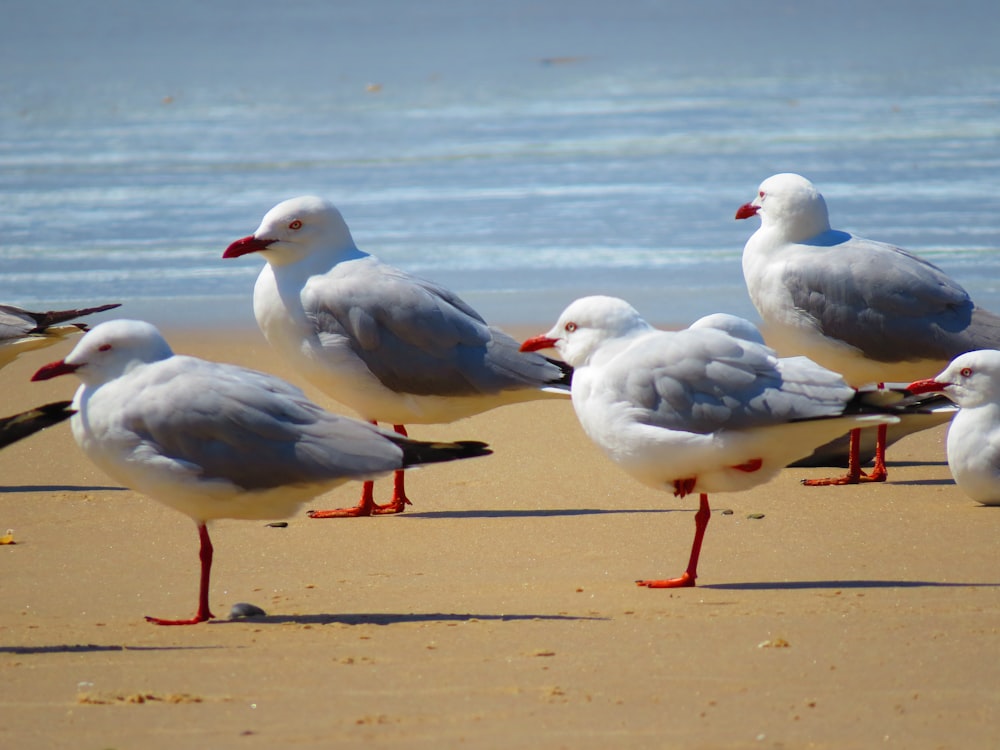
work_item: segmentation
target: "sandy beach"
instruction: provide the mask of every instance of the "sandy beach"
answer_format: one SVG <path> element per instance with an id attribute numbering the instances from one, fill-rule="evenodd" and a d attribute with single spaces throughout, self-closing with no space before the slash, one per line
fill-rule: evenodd
<path id="1" fill-rule="evenodd" d="M 906 438 L 891 449 L 888 484 L 805 489 L 799 479 L 831 473 L 822 469 L 788 469 L 773 483 L 743 493 L 715 496 L 696 589 L 657 591 L 635 587 L 634 579 L 678 574 L 688 559 L 695 503 L 642 487 L 606 460 L 581 432 L 568 400 L 505 408 L 449 425 L 412 428 L 414 438 L 486 440 L 494 456 L 411 471 L 407 487 L 414 506 L 400 516 L 312 521 L 302 511 L 280 529 L 259 522 L 227 521 L 214 524 L 213 609 L 219 620 L 192 627 L 157 627 L 142 616 L 187 617 L 196 608 L 197 536 L 190 519 L 111 482 L 82 456 L 64 423 L 0 452 L 0 531 L 13 528 L 16 544 L 0 546 L 0 746 L 8 748 L 255 748 L 371 746 L 409 748 L 992 748 L 1000 745 L 1000 508 L 981 507 L 955 488 L 944 459 L 944 426 Z M 166 331 L 175 351 L 266 369 L 298 383 L 321 404 L 344 411 L 279 364 L 257 331 L 202 333 Z M 3 370 L 3 414 L 72 395 L 75 378 L 28 383 L 36 367 L 67 354 L 70 343 L 26 355 Z M 354 504 L 359 488 L 352 484 L 313 502 L 316 509 Z M 268 616 L 243 622 L 224 619 L 237 601 L 257 604 Z M 390 489 L 386 481 L 376 484 L 377 500 Z"/>

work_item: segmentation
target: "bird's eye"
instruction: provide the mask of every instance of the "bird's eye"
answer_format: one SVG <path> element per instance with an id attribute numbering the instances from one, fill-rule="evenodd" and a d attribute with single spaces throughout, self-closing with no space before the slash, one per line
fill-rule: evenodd
<path id="1" fill-rule="evenodd" d="M 302 226 L 301 220 L 296 219 L 291 222 L 288 226 L 289 229 L 295 231 L 299 230 Z"/>
<path id="2" fill-rule="evenodd" d="M 571 333 L 577 330 L 577 324 L 573 322 L 567 322 L 564 327 L 565 331 Z"/>
<path id="3" fill-rule="evenodd" d="M 108 351 L 112 349 L 112 345 L 110 344 L 104 344 L 100 346 L 99 347 L 99 351 L 103 352 Z"/>
<path id="4" fill-rule="evenodd" d="M 973 373 L 972 369 L 968 367 L 964 368 L 960 371 L 961 376 L 966 378 L 970 377 Z"/>
<path id="5" fill-rule="evenodd" d="M 765 192 L 763 191 L 759 191 L 759 196 L 762 200 L 765 196 Z"/>

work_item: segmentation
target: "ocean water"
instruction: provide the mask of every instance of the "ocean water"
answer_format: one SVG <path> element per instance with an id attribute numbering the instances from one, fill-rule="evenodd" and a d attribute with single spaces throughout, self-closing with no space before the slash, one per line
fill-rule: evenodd
<path id="1" fill-rule="evenodd" d="M 121 301 L 123 314 L 169 327 L 253 325 L 250 299 L 260 259 L 221 260 L 228 242 L 251 233 L 269 207 L 295 194 L 321 194 L 339 205 L 361 249 L 453 288 L 496 324 L 549 324 L 574 297 L 597 292 L 625 297 L 654 322 L 684 324 L 708 312 L 727 311 L 756 319 L 742 280 L 739 254 L 758 221 L 734 221 L 733 214 L 771 173 L 794 170 L 812 179 L 828 199 L 833 226 L 910 248 L 954 274 L 980 304 L 1000 312 L 1000 7 L 992 0 L 935 4 L 923 2 L 702 2 L 406 2 L 402 0 L 148 3 L 17 0 L 7 3 L 0 37 L 0 301 L 40 309 Z"/>

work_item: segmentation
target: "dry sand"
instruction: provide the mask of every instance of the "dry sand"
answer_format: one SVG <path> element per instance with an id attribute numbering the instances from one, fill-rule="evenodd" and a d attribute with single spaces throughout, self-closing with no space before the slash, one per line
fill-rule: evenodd
<path id="1" fill-rule="evenodd" d="M 412 471 L 407 483 L 414 506 L 401 516 L 313 521 L 300 513 L 283 528 L 232 520 L 214 525 L 213 611 L 224 619 L 234 602 L 252 602 L 268 611 L 264 619 L 170 628 L 146 624 L 142 615 L 189 616 L 195 609 L 198 565 L 196 527 L 177 512 L 116 486 L 82 458 L 65 423 L 0 452 L 0 531 L 12 527 L 17 544 L 0 546 L 0 748 L 258 748 L 367 746 L 411 748 L 1000 748 L 1000 509 L 975 505 L 954 486 L 943 458 L 943 427 L 906 438 L 890 450 L 890 481 L 885 485 L 804 489 L 798 479 L 830 473 L 820 469 L 788 469 L 774 482 L 744 493 L 714 496 L 697 588 L 675 591 L 638 589 L 633 579 L 678 574 L 685 565 L 693 530 L 694 503 L 642 487 L 612 465 L 582 435 L 568 401 L 510 407 L 447 426 L 414 427 L 415 438 L 488 440 L 495 456 Z M 0 415 L 71 395 L 73 378 L 27 383 L 35 368 L 68 352 L 66 344 L 25 356 L 4 370 Z M 174 350 L 266 369 L 294 380 L 255 333 L 196 335 L 171 333 Z M 352 485 L 315 501 L 314 508 L 354 504 L 359 487 Z M 336 406 L 307 386 L 320 403 Z"/>

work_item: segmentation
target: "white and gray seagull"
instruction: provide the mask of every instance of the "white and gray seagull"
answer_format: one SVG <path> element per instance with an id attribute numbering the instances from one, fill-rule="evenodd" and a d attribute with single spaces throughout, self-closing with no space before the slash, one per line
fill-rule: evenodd
<path id="1" fill-rule="evenodd" d="M 910 382 L 938 371 L 956 356 L 967 351 L 1000 346 L 1000 317 L 977 307 L 965 290 L 941 269 L 903 249 L 831 228 L 825 199 L 809 180 L 797 174 L 785 173 L 769 177 L 759 187 L 757 197 L 737 210 L 736 219 L 760 216 L 761 226 L 747 241 L 743 254 L 743 270 L 749 294 L 763 321 L 769 343 L 783 356 L 804 355 L 840 374 L 854 387 L 887 382 Z M 860 432 L 852 432 L 851 459 L 846 477 L 806 480 L 806 484 L 841 484 L 885 480 L 885 427 L 878 434 L 873 471 L 863 474 L 858 457 Z"/>
<path id="2" fill-rule="evenodd" d="M 393 424 L 396 431 L 405 436 L 405 424 L 446 423 L 504 405 L 550 397 L 568 397 L 570 373 L 566 365 L 536 354 L 521 354 L 516 340 L 486 323 L 476 311 L 448 289 L 395 268 L 358 249 L 339 210 L 319 197 L 305 196 L 284 201 L 268 211 L 254 234 L 234 242 L 223 252 L 226 259 L 257 252 L 267 261 L 256 282 L 253 300 L 254 315 L 268 342 L 309 381 L 368 421 Z M 402 473 L 396 474 L 391 502 L 376 506 L 371 482 L 365 484 L 358 507 L 312 512 L 314 519 L 402 512 L 407 502 Z"/>
<path id="3" fill-rule="evenodd" d="M 948 429 L 946 447 L 948 465 L 958 487 L 974 500 L 983 505 L 1000 506 L 1000 351 L 992 349 L 970 352 L 960 355 L 935 377 L 910 383 L 907 390 L 914 394 L 931 393 L 942 393 L 960 408 Z"/>
<path id="4" fill-rule="evenodd" d="M 769 481 L 784 467 L 854 427 L 896 422 L 898 418 L 869 403 L 836 374 L 803 357 L 779 359 L 771 349 L 753 339 L 753 326 L 723 324 L 737 335 L 720 328 L 717 320 L 676 332 L 655 330 L 624 300 L 596 295 L 579 299 L 568 306 L 550 332 L 523 342 L 522 349 L 533 351 L 554 347 L 573 368 L 572 403 L 584 431 L 613 461 L 639 481 L 682 497 L 695 492 L 700 493 L 695 535 L 686 572 L 677 578 L 636 581 L 644 587 L 667 588 L 695 585 L 701 545 L 710 516 L 709 493 L 741 491 Z"/>
<path id="5" fill-rule="evenodd" d="M 274 376 L 240 367 L 175 354 L 155 326 L 140 321 L 114 320 L 100 324 L 84 336 L 68 356 L 39 369 L 32 380 L 44 380 L 73 372 L 82 382 L 73 401 L 72 431 L 83 452 L 103 471 L 123 484 L 191 517 L 197 524 L 200 541 L 201 574 L 197 614 L 191 619 L 146 618 L 159 625 L 192 624 L 213 618 L 209 605 L 209 583 L 213 550 L 207 526 L 212 519 L 280 519 L 292 514 L 306 501 L 349 480 L 365 480 L 416 465 L 490 454 L 483 442 L 435 443 L 415 441 L 357 420 L 329 413 L 307 399 L 299 389 Z"/>

